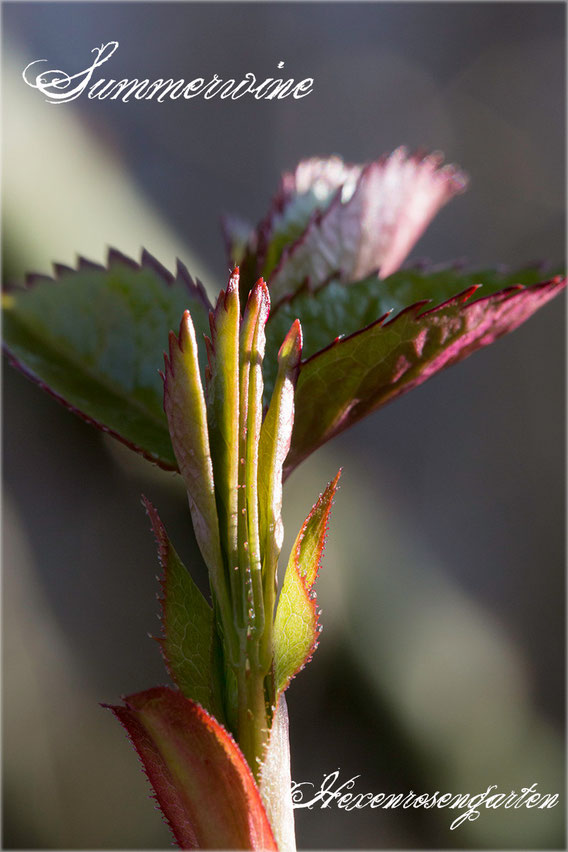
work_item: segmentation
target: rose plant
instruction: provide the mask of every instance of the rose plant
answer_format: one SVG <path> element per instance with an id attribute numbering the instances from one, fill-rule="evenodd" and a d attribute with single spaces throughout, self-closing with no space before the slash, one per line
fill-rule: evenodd
<path id="1" fill-rule="evenodd" d="M 122 705 L 111 707 L 136 748 L 162 811 L 180 848 L 295 849 L 285 689 L 316 649 L 321 628 L 314 587 L 321 560 L 339 472 L 317 500 L 296 538 L 279 591 L 276 574 L 283 540 L 282 483 L 292 470 L 318 447 L 372 411 L 515 328 L 565 287 L 566 277 L 535 267 L 511 271 L 401 265 L 434 214 L 467 185 L 466 176 L 436 155 L 410 155 L 400 149 L 365 166 L 347 165 L 337 157 L 305 160 L 283 178 L 267 215 L 255 229 L 234 216 L 223 221 L 231 273 L 214 306 L 180 261 L 174 275 L 145 251 L 139 264 L 111 248 L 106 268 L 79 257 L 76 269 L 54 265 L 54 276 L 29 275 L 24 285 L 10 285 L 4 292 L 4 347 L 12 363 L 70 409 L 164 469 L 179 471 L 185 484 L 194 531 L 210 582 L 210 601 L 204 598 L 177 554 L 153 504 L 144 497 L 162 568 L 162 653 L 175 688 L 159 687 L 126 697 Z M 169 336 L 164 371 L 157 370 Z"/>

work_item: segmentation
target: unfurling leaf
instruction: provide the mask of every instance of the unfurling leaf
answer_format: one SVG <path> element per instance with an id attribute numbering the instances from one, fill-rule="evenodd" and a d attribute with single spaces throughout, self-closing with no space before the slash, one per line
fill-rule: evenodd
<path id="1" fill-rule="evenodd" d="M 286 689 L 291 679 L 310 659 L 316 647 L 319 633 L 318 615 L 314 586 L 320 566 L 326 538 L 328 522 L 341 471 L 340 470 L 311 510 L 296 540 L 291 553 L 278 603 L 274 627 L 274 659 L 276 692 L 277 696 Z"/>
<path id="2" fill-rule="evenodd" d="M 162 625 L 163 635 L 158 639 L 169 672 L 174 682 L 185 696 L 198 702 L 217 717 L 221 716 L 220 708 L 214 698 L 211 677 L 212 633 L 213 625 L 211 608 L 195 584 L 171 543 L 155 508 L 144 496 L 143 503 L 151 522 L 158 549 L 159 560 L 163 572 L 162 583 Z"/>
<path id="3" fill-rule="evenodd" d="M 257 787 L 246 761 L 230 734 L 204 709 L 181 694 L 165 687 L 159 687 L 124 698 L 124 706 L 109 707 L 125 727 L 142 762 L 159 804 L 178 844 L 183 849 L 224 849 L 277 850 L 271 827 Z"/>
<path id="4" fill-rule="evenodd" d="M 186 310 L 183 315 L 178 339 L 172 331 L 169 335 L 169 356 L 164 356 L 165 365 L 164 382 L 164 405 L 173 446 L 180 470 L 186 486 L 196 539 L 209 571 L 214 591 L 222 601 L 225 593 L 223 560 L 222 555 L 205 403 L 199 368 L 197 344 L 191 316 Z"/>
<path id="5" fill-rule="evenodd" d="M 277 372 L 270 404 L 260 432 L 258 489 L 261 547 L 264 555 L 263 570 L 264 595 L 267 625 L 272 619 L 276 597 L 277 565 L 282 545 L 284 532 L 282 520 L 282 485 L 283 465 L 289 452 L 294 418 L 294 395 L 302 349 L 302 332 L 300 324 L 296 319 L 292 325 L 279 350 L 277 358 Z M 269 663 L 272 656 L 272 632 L 267 630 L 262 646 L 263 658 Z"/>
<path id="6" fill-rule="evenodd" d="M 240 330 L 240 376 L 239 471 L 239 494 L 238 511 L 239 533 L 239 565 L 245 585 L 242 598 L 244 609 L 248 611 L 250 604 L 246 602 L 250 591 L 254 605 L 253 617 L 248 613 L 243 621 L 250 629 L 248 637 L 248 649 L 253 661 L 266 671 L 270 666 L 263 667 L 258 657 L 258 646 L 265 629 L 265 618 L 262 585 L 262 561 L 260 537 L 258 480 L 259 470 L 259 444 L 262 420 L 263 377 L 262 370 L 265 347 L 265 328 L 270 309 L 270 300 L 265 282 L 260 278 L 249 293 Z M 246 588 L 250 581 L 250 590 Z"/>
<path id="7" fill-rule="evenodd" d="M 232 583 L 234 566 L 238 566 L 238 523 L 239 445 L 239 343 L 240 315 L 238 292 L 238 267 L 230 278 L 226 291 L 220 291 L 214 313 L 210 313 L 211 341 L 207 340 L 208 362 L 206 387 L 207 421 L 210 438 L 221 544 Z"/>
<path id="8" fill-rule="evenodd" d="M 175 278 L 145 251 L 140 264 L 110 249 L 107 268 L 80 259 L 77 270 L 54 265 L 54 277 L 28 275 L 26 287 L 9 289 L 4 295 L 4 345 L 11 360 L 21 371 L 73 411 L 164 468 L 173 469 L 177 467 L 162 407 L 163 392 L 158 372 L 168 331 L 178 326 L 183 310 L 190 308 L 200 341 L 207 326 L 209 303 L 202 287 L 195 284 L 179 260 Z"/>

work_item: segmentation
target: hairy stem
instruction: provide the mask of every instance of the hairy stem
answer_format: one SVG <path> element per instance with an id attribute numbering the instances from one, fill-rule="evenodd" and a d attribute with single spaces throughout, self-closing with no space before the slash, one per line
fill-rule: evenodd
<path id="1" fill-rule="evenodd" d="M 268 741 L 269 729 L 266 706 L 263 675 L 257 668 L 250 665 L 249 657 L 245 657 L 244 664 L 239 667 L 237 672 L 238 690 L 238 724 L 237 739 L 256 780 L 258 781 L 265 750 Z"/>

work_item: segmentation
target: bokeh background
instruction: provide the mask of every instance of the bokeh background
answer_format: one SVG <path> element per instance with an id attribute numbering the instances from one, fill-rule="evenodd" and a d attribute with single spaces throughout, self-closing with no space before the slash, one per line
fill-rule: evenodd
<path id="1" fill-rule="evenodd" d="M 16 277 L 28 269 L 49 272 L 51 260 L 72 264 L 78 252 L 101 262 L 110 243 L 138 258 L 143 244 L 170 268 L 178 254 L 215 294 L 229 272 L 218 223 L 222 211 L 260 219 L 283 171 L 305 156 L 336 153 L 359 163 L 400 145 L 440 149 L 472 175 L 470 190 L 441 213 L 412 253 L 436 262 L 466 257 L 470 265 L 519 265 L 539 259 L 561 266 L 565 255 L 565 8 L 563 3 L 5 3 L 3 7 L 3 274 Z M 561 804 L 553 810 L 483 811 L 477 821 L 450 832 L 451 812 L 426 810 L 296 811 L 299 848 L 486 849 L 564 848 L 564 303 L 557 299 L 519 330 L 371 417 L 317 453 L 292 476 L 286 488 L 286 551 L 315 497 L 341 464 L 345 468 L 318 590 L 325 628 L 317 655 L 289 689 L 293 779 L 318 783 L 337 767 L 364 792 L 481 792 L 493 783 L 508 792 L 537 782 L 542 792 L 559 792 Z M 158 506 L 172 538 L 190 564 L 193 549 L 184 494 L 175 476 L 158 471 L 78 420 L 6 366 L 3 387 L 4 492 L 3 649 L 3 844 L 5 848 L 166 848 L 170 836 L 148 800 L 149 789 L 123 732 L 98 703 L 166 681 L 158 648 L 146 635 L 158 631 L 153 540 L 138 498 L 143 491 Z M 120 78 L 273 76 L 279 60 L 294 78 L 314 77 L 314 93 L 300 101 L 98 102 L 83 98 L 63 106 L 50 105 L 20 79 L 24 66 L 37 58 L 73 74 L 88 66 L 92 48 L 113 39 L 121 46 L 106 68 Z"/>

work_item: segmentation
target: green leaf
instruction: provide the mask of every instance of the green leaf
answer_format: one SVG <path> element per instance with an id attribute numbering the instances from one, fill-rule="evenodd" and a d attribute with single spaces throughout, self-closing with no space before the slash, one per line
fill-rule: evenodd
<path id="1" fill-rule="evenodd" d="M 164 356 L 165 365 L 164 382 L 164 407 L 174 450 L 187 490 L 194 530 L 199 547 L 210 573 L 213 588 L 228 618 L 229 612 L 216 502 L 205 402 L 199 369 L 197 343 L 191 315 L 185 310 L 180 326 L 179 339 L 171 331 L 169 335 L 169 356 Z"/>
<path id="2" fill-rule="evenodd" d="M 277 850 L 274 836 L 257 787 L 246 761 L 233 739 L 214 717 L 180 693 L 164 687 L 159 687 L 124 698 L 124 706 L 109 707 L 125 728 L 140 758 L 159 805 L 181 849 L 222 849 Z"/>
<path id="3" fill-rule="evenodd" d="M 213 620 L 211 608 L 195 584 L 171 543 L 157 511 L 150 501 L 143 497 L 143 504 L 150 519 L 157 545 L 160 564 L 163 570 L 162 585 L 162 626 L 163 634 L 159 641 L 168 670 L 174 681 L 185 696 L 196 701 L 215 715 L 219 715 L 219 708 L 213 705 L 211 682 L 211 665 Z"/>
<path id="4" fill-rule="evenodd" d="M 272 387 L 276 372 L 275 357 L 280 341 L 294 319 L 299 318 L 303 329 L 303 359 L 307 359 L 326 347 L 338 337 L 347 337 L 372 324 L 389 313 L 394 317 L 403 310 L 425 300 L 435 307 L 476 285 L 481 285 L 475 298 L 481 298 L 509 287 L 519 285 L 530 286 L 543 280 L 542 266 L 535 266 L 511 272 L 492 269 L 465 271 L 460 263 L 430 270 L 417 267 L 400 270 L 382 281 L 375 274 L 355 283 L 346 285 L 334 280 L 315 292 L 304 290 L 272 312 L 267 327 L 267 357 L 265 376 L 268 386 Z"/>
<path id="5" fill-rule="evenodd" d="M 267 630 L 262 643 L 262 654 L 265 662 L 269 662 L 272 655 L 272 639 L 270 630 L 276 597 L 276 575 L 278 559 L 282 546 L 284 530 L 281 516 L 282 510 L 282 482 L 283 466 L 290 448 L 294 418 L 294 391 L 297 379 L 302 348 L 302 328 L 296 319 L 286 335 L 275 360 L 278 370 L 270 404 L 260 432 L 258 489 L 261 549 L 263 554 L 263 580 Z"/>
<path id="6" fill-rule="evenodd" d="M 199 341 L 206 329 L 209 304 L 203 289 L 192 281 L 183 265 L 179 262 L 175 278 L 147 253 L 143 253 L 140 265 L 111 249 L 108 258 L 108 269 L 81 259 L 76 270 L 55 266 L 55 277 L 29 276 L 26 288 L 12 288 L 4 294 L 4 345 L 11 360 L 25 374 L 76 413 L 166 469 L 177 468 L 162 405 L 163 391 L 158 372 L 169 330 L 178 326 L 179 318 L 187 307 L 191 310 Z"/>
<path id="7" fill-rule="evenodd" d="M 214 312 L 211 316 L 211 341 L 207 341 L 207 350 L 209 365 L 206 372 L 207 384 L 207 419 L 209 430 L 219 525 L 221 532 L 221 543 L 230 573 L 238 563 L 237 528 L 239 465 L 238 451 L 239 443 L 239 327 L 240 323 L 239 294 L 239 272 L 237 267 L 231 276 L 226 291 L 221 289 Z"/>
<path id="8" fill-rule="evenodd" d="M 440 370 L 460 360 L 518 326 L 565 287 L 566 280 L 559 277 L 540 283 L 541 270 L 532 269 L 517 273 L 474 273 L 463 275 L 447 270 L 432 275 L 409 271 L 397 273 L 385 282 L 368 280 L 346 288 L 325 288 L 310 298 L 303 296 L 281 310 L 268 330 L 268 350 L 280 332 L 279 324 L 287 322 L 289 309 L 300 314 L 305 333 L 305 351 L 309 357 L 301 365 L 296 394 L 296 411 L 291 450 L 286 462 L 285 475 L 318 447 L 388 401 L 417 386 Z M 391 307 L 398 309 L 407 297 L 411 301 L 420 292 L 422 298 L 388 321 L 385 312 Z M 429 296 L 437 306 L 425 310 Z M 459 293 L 442 302 L 448 292 Z"/>
<path id="9" fill-rule="evenodd" d="M 240 331 L 240 413 L 239 436 L 239 498 L 238 509 L 239 531 L 239 572 L 242 584 L 241 601 L 244 611 L 244 622 L 247 626 L 248 653 L 253 665 L 259 666 L 258 653 L 258 643 L 264 631 L 265 621 L 261 569 L 262 565 L 259 526 L 258 470 L 260 434 L 262 421 L 262 405 L 263 387 L 262 368 L 265 346 L 265 328 L 270 308 L 270 300 L 264 279 L 259 279 L 248 296 Z M 251 601 L 253 613 L 250 618 Z"/>
<path id="10" fill-rule="evenodd" d="M 332 504 L 341 474 L 340 470 L 313 507 L 299 533 L 291 553 L 278 603 L 274 627 L 274 665 L 276 692 L 277 696 L 286 689 L 290 681 L 310 659 L 318 643 L 317 639 L 320 631 L 314 586 L 321 563 Z"/>

